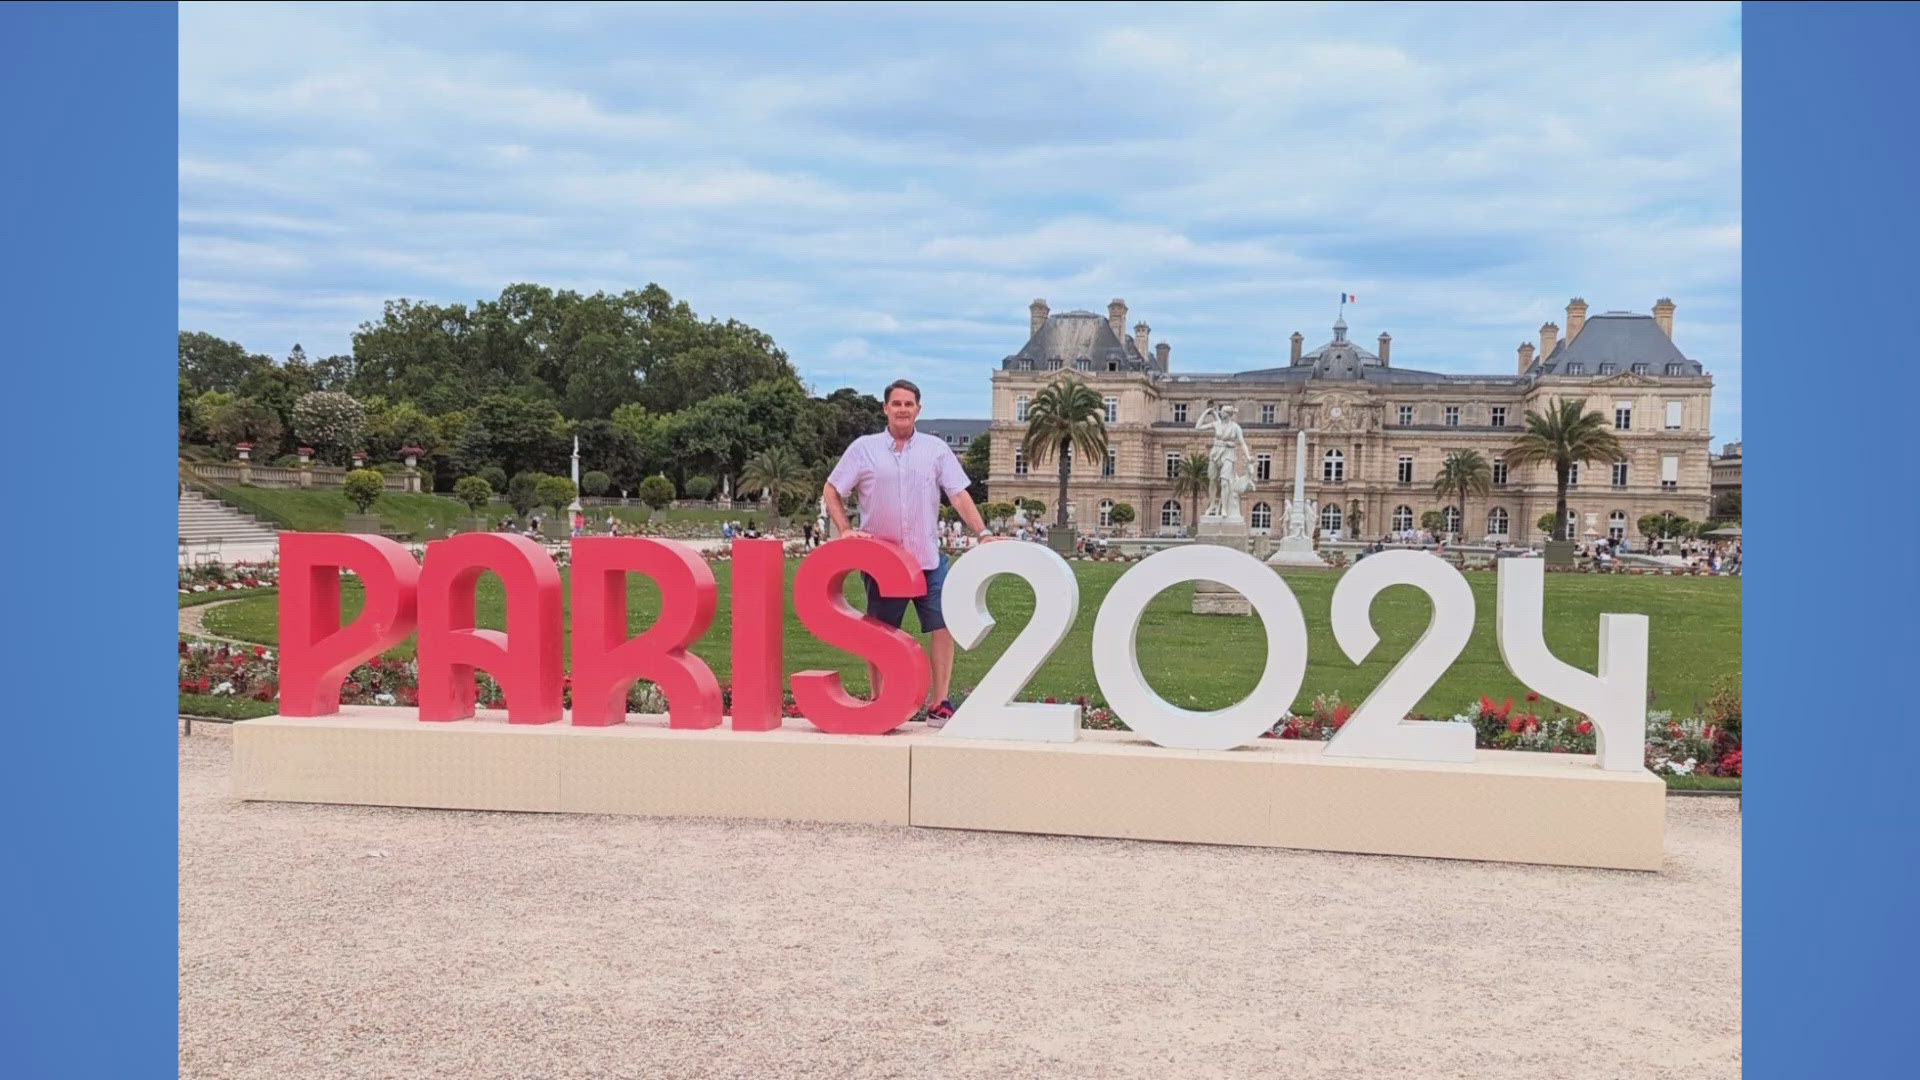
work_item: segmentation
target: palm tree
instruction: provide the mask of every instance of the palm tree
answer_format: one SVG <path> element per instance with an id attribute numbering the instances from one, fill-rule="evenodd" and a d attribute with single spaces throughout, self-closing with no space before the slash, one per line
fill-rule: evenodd
<path id="1" fill-rule="evenodd" d="M 1205 452 L 1191 452 L 1178 464 L 1174 478 L 1174 497 L 1183 503 L 1183 515 L 1183 522 L 1191 535 L 1192 528 L 1199 515 L 1200 502 L 1206 497 L 1210 487 L 1209 458 Z"/>
<path id="2" fill-rule="evenodd" d="M 1626 460 L 1626 454 L 1608 425 L 1607 419 L 1599 411 L 1585 411 L 1585 399 L 1564 399 L 1554 398 L 1544 415 L 1529 409 L 1525 415 L 1525 431 L 1506 453 L 1506 459 L 1511 466 L 1550 462 L 1556 474 L 1555 540 L 1564 537 L 1568 528 L 1567 495 L 1570 470 L 1577 463 L 1610 463 Z"/>
<path id="3" fill-rule="evenodd" d="M 1444 500 L 1452 496 L 1458 496 L 1460 535 L 1462 542 L 1469 532 L 1466 500 L 1472 495 L 1487 495 L 1491 489 L 1491 467 L 1486 458 L 1476 449 L 1454 450 L 1447 454 L 1434 483 L 1434 495 Z"/>
<path id="4" fill-rule="evenodd" d="M 1038 465 L 1058 453 L 1058 496 L 1056 504 L 1056 526 L 1063 528 L 1067 525 L 1068 492 L 1071 460 L 1076 450 L 1081 461 L 1091 466 L 1102 463 L 1108 453 L 1104 400 L 1085 383 L 1070 375 L 1062 375 L 1038 392 L 1028 407 L 1028 426 L 1022 442 L 1022 451 L 1027 461 Z"/>
<path id="5" fill-rule="evenodd" d="M 769 492 L 774 515 L 778 520 L 781 500 L 788 496 L 803 497 L 815 490 L 812 473 L 789 447 L 775 446 L 763 452 L 746 463 L 740 474 L 739 492 L 748 495 Z"/>

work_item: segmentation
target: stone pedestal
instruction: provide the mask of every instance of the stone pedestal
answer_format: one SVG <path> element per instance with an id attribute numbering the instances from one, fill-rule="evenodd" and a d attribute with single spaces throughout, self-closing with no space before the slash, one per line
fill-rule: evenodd
<path id="1" fill-rule="evenodd" d="M 1280 567 L 1326 568 L 1329 564 L 1314 548 L 1312 540 L 1307 537 L 1287 537 L 1274 542 L 1272 554 L 1265 560 L 1269 566 Z"/>
<path id="2" fill-rule="evenodd" d="M 1048 528 L 1048 546 L 1053 550 L 1064 555 L 1069 555 L 1075 552 L 1077 540 L 1077 531 L 1073 525 L 1055 525 Z"/>
<path id="3" fill-rule="evenodd" d="M 1196 614 L 1252 615 L 1250 602 L 1237 591 L 1218 583 L 1204 580 L 1195 580 L 1190 611 Z M 1249 526 L 1245 520 L 1214 519 L 1203 517 L 1198 524 L 1195 542 L 1221 546 L 1244 552 L 1249 551 L 1251 538 Z"/>
<path id="4" fill-rule="evenodd" d="M 1574 564 L 1576 544 L 1572 541 L 1558 540 L 1548 540 L 1544 546 L 1544 558 L 1547 565 L 1557 567 L 1570 567 Z"/>

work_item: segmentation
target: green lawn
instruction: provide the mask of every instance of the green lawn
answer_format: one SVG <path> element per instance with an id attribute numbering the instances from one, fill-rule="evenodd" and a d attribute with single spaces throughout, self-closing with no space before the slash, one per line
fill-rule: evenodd
<path id="1" fill-rule="evenodd" d="M 1639 612 L 1650 616 L 1650 682 L 1658 707 L 1697 716 L 1717 677 L 1739 670 L 1741 594 L 1738 578 L 1558 574 L 1547 577 L 1546 637 L 1558 657 L 1591 671 L 1596 663 L 1598 615 L 1603 612 Z M 1169 589 L 1149 606 L 1140 634 L 1140 664 L 1157 691 L 1178 706 L 1200 709 L 1219 708 L 1238 700 L 1252 689 L 1264 658 L 1265 634 L 1257 618 L 1190 615 L 1191 585 Z M 1337 573 L 1301 571 L 1284 575 L 1301 601 L 1311 641 L 1306 680 L 1293 706 L 1303 710 L 1317 693 L 1336 693 L 1351 703 L 1361 700 L 1421 635 L 1432 610 L 1425 594 L 1411 587 L 1393 587 L 1377 597 L 1372 610 L 1382 642 L 1363 665 L 1349 665 L 1331 636 L 1327 616 Z M 1466 649 L 1417 709 L 1423 714 L 1452 715 L 1483 694 L 1523 697 L 1526 692 L 1501 663 L 1493 632 L 1495 577 L 1492 571 L 1468 571 L 1476 599 L 1476 629 Z M 1093 680 L 1090 643 L 1095 610 L 1127 564 L 1075 562 L 1081 590 L 1081 612 L 1067 638 L 1027 687 L 1022 698 L 1100 696 Z M 959 653 L 953 683 L 962 690 L 975 684 L 1032 614 L 1034 593 L 1023 580 L 1002 576 L 990 586 L 989 603 L 998 625 L 977 650 Z M 208 612 L 205 626 L 214 634 L 267 644 L 276 644 L 276 596 L 250 597 Z M 867 688 L 863 663 L 816 641 L 801 625 L 788 607 L 785 670 L 838 669 L 857 693 Z M 721 595 L 716 623 L 694 648 L 724 680 L 728 677 L 730 625 L 727 617 L 730 565 L 714 564 Z M 649 580 L 635 575 L 630 586 L 631 623 L 636 632 L 651 624 L 659 609 L 658 591 Z M 478 611 L 482 625 L 504 630 L 504 601 L 498 581 L 489 574 L 481 581 Z M 361 596 L 351 584 L 342 592 L 350 612 L 357 613 Z M 863 607 L 857 577 L 849 582 L 848 596 Z M 798 561 L 788 560 L 789 586 Z M 394 652 L 410 656 L 411 641 Z"/>

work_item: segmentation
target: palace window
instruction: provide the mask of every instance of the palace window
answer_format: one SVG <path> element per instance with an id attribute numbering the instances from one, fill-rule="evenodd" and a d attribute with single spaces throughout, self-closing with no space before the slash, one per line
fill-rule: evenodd
<path id="1" fill-rule="evenodd" d="M 1577 362 L 1567 363 L 1565 373 L 1569 375 L 1582 375 L 1586 372 L 1584 363 Z"/>
<path id="2" fill-rule="evenodd" d="M 1341 508 L 1338 503 L 1330 503 L 1322 509 L 1320 519 L 1320 526 L 1323 533 L 1330 535 L 1338 533 L 1342 529 L 1343 517 Z"/>
<path id="3" fill-rule="evenodd" d="M 1628 485 L 1629 467 L 1628 462 L 1622 461 L 1612 463 L 1612 486 L 1622 489 Z"/>
<path id="4" fill-rule="evenodd" d="M 1182 516 L 1180 503 L 1176 500 L 1169 500 L 1162 505 L 1161 512 L 1161 526 L 1166 527 L 1179 527 L 1182 523 Z"/>
<path id="5" fill-rule="evenodd" d="M 1401 505 L 1396 507 L 1391 516 L 1391 528 L 1396 532 L 1403 532 L 1412 530 L 1414 526 L 1414 516 L 1412 508 L 1406 505 Z"/>
<path id="6" fill-rule="evenodd" d="M 1459 509 L 1454 506 L 1448 506 L 1443 509 L 1442 516 L 1442 532 L 1456 535 L 1461 532 L 1461 518 Z"/>
<path id="7" fill-rule="evenodd" d="M 1569 465 L 1568 476 L 1568 488 L 1577 487 L 1579 482 L 1580 463 L 1576 462 Z"/>
<path id="8" fill-rule="evenodd" d="M 1102 477 L 1113 477 L 1116 472 L 1116 450 L 1110 446 L 1102 461 Z"/>
<path id="9" fill-rule="evenodd" d="M 1272 464 L 1273 456 L 1271 452 L 1256 453 L 1255 466 L 1255 480 L 1260 481 L 1270 481 L 1272 477 Z"/>
<path id="10" fill-rule="evenodd" d="M 1332 483 L 1344 483 L 1344 453 L 1338 449 L 1331 449 L 1326 452 L 1323 459 L 1323 482 Z"/>
<path id="11" fill-rule="evenodd" d="M 1024 451 L 1020 448 L 1016 447 L 1013 452 L 1014 456 L 1014 471 L 1015 475 L 1026 475 L 1028 472 L 1028 466 Z"/>
<path id="12" fill-rule="evenodd" d="M 1456 405 L 1450 405 L 1444 407 L 1444 420 L 1445 426 L 1459 426 L 1461 409 Z"/>
<path id="13" fill-rule="evenodd" d="M 1403 455 L 1398 456 L 1396 478 L 1398 483 L 1407 484 L 1413 481 L 1414 458 L 1410 455 Z"/>
<path id="14" fill-rule="evenodd" d="M 1509 533 L 1510 517 L 1508 511 L 1500 507 L 1495 507 L 1489 510 L 1487 520 L 1487 535 L 1494 537 L 1506 537 Z"/>
<path id="15" fill-rule="evenodd" d="M 1414 407 L 1410 405 L 1400 405 L 1398 408 L 1398 423 L 1403 426 L 1411 426 L 1414 422 Z"/>
<path id="16" fill-rule="evenodd" d="M 1115 372 L 1119 371 L 1119 365 L 1118 361 L 1108 360 L 1106 370 L 1109 372 Z"/>
<path id="17" fill-rule="evenodd" d="M 1617 369 L 1617 365 L 1611 362 L 1603 362 L 1598 365 L 1598 374 L 1604 376 L 1614 374 Z"/>
<path id="18" fill-rule="evenodd" d="M 1563 538 L 1570 541 L 1576 538 L 1579 514 L 1573 507 L 1568 506 Z"/>
<path id="19" fill-rule="evenodd" d="M 1667 401 L 1665 405 L 1665 430 L 1680 430 L 1682 426 L 1683 412 L 1683 401 Z"/>
<path id="20" fill-rule="evenodd" d="M 1104 407 L 1105 411 L 1104 420 L 1107 424 L 1117 423 L 1118 401 L 1117 397 L 1106 397 L 1104 400 Z"/>
<path id="21" fill-rule="evenodd" d="M 1615 404 L 1614 417 L 1614 427 L 1618 430 L 1630 430 L 1632 425 L 1632 404 L 1628 401 L 1620 401 Z"/>
<path id="22" fill-rule="evenodd" d="M 1186 402 L 1176 402 L 1172 404 L 1172 418 L 1175 423 L 1184 423 L 1188 422 L 1188 406 Z"/>
<path id="23" fill-rule="evenodd" d="M 1503 458 L 1496 458 L 1491 462 L 1492 484 L 1497 487 L 1504 487 L 1508 482 L 1508 466 Z"/>
<path id="24" fill-rule="evenodd" d="M 1649 371 L 1649 364 L 1643 362 L 1631 364 L 1631 372 L 1636 375 L 1647 375 Z"/>
<path id="25" fill-rule="evenodd" d="M 1626 537 L 1627 519 L 1626 511 L 1616 510 L 1609 515 L 1608 524 L 1608 537 L 1615 543 L 1622 541 Z"/>
<path id="26" fill-rule="evenodd" d="M 1097 518 L 1098 526 L 1102 528 L 1112 527 L 1112 513 L 1115 503 L 1113 499 L 1103 499 L 1098 503 Z"/>
<path id="27" fill-rule="evenodd" d="M 1266 403 L 1261 405 L 1261 418 L 1260 422 L 1264 424 L 1272 424 L 1276 422 L 1276 406 L 1271 403 Z"/>
<path id="28" fill-rule="evenodd" d="M 1507 408 L 1502 406 L 1496 406 L 1491 408 L 1490 413 L 1490 422 L 1492 427 L 1505 427 L 1507 418 Z"/>
<path id="29" fill-rule="evenodd" d="M 1168 479 L 1177 478 L 1180 469 L 1181 455 L 1177 452 L 1170 452 L 1166 453 L 1166 475 Z"/>
<path id="30" fill-rule="evenodd" d="M 1264 501 L 1254 504 L 1250 513 L 1250 527 L 1256 529 L 1272 529 L 1272 510 L 1270 504 Z"/>
<path id="31" fill-rule="evenodd" d="M 1684 365 L 1679 363 L 1668 363 L 1665 367 L 1665 374 L 1669 376 L 1680 376 L 1684 374 Z"/>
<path id="32" fill-rule="evenodd" d="M 1016 400 L 1016 414 L 1015 419 L 1019 422 L 1026 422 L 1028 419 L 1030 400 L 1027 395 L 1020 395 Z"/>
<path id="33" fill-rule="evenodd" d="M 1677 486 L 1679 459 L 1678 455 L 1662 455 L 1661 460 L 1661 489 L 1666 490 L 1676 490 Z"/>

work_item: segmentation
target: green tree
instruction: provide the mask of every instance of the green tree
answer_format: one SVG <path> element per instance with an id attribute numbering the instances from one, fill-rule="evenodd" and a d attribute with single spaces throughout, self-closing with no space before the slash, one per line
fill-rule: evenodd
<path id="1" fill-rule="evenodd" d="M 479 476 L 467 476 L 457 481 L 453 489 L 455 497 L 469 508 L 476 516 L 482 514 L 490 503 L 494 494 L 494 489 L 487 479 Z"/>
<path id="2" fill-rule="evenodd" d="M 599 497 L 604 495 L 611 485 L 611 477 L 605 472 L 597 470 L 585 472 L 581 479 L 581 487 L 585 494 L 594 497 Z"/>
<path id="3" fill-rule="evenodd" d="M 991 471 L 991 437 L 989 432 L 983 432 L 970 441 L 962 458 L 962 466 L 970 480 L 968 492 L 978 506 L 987 502 L 989 492 L 987 481 Z"/>
<path id="4" fill-rule="evenodd" d="M 1012 503 L 1005 501 L 995 501 L 983 505 L 979 508 L 988 522 L 1003 521 L 1012 517 L 1016 508 Z"/>
<path id="5" fill-rule="evenodd" d="M 1136 520 L 1136 509 L 1128 502 L 1117 502 L 1110 510 L 1110 519 L 1114 525 L 1122 528 Z"/>
<path id="6" fill-rule="evenodd" d="M 1599 412 L 1585 410 L 1585 400 L 1554 398 L 1544 413 L 1526 410 L 1524 432 L 1504 455 L 1510 466 L 1519 467 L 1546 462 L 1553 468 L 1556 480 L 1556 527 L 1549 535 L 1556 538 L 1564 535 L 1568 525 L 1567 494 L 1571 469 L 1581 463 L 1610 463 L 1625 460 L 1626 455 L 1610 427 L 1609 420 Z"/>
<path id="7" fill-rule="evenodd" d="M 648 506 L 657 511 L 662 509 L 675 500 L 675 489 L 672 480 L 664 475 L 657 474 L 646 479 L 640 484 L 638 495 Z"/>
<path id="8" fill-rule="evenodd" d="M 1439 510 L 1423 511 L 1420 517 L 1420 528 L 1429 532 L 1439 532 L 1444 526 L 1444 514 Z"/>
<path id="9" fill-rule="evenodd" d="M 697 501 L 705 501 L 712 495 L 715 488 L 712 478 L 702 475 L 697 475 L 687 478 L 684 487 L 685 496 L 689 499 Z"/>
<path id="10" fill-rule="evenodd" d="M 556 476 L 542 476 L 538 481 L 536 487 L 537 504 L 552 507 L 557 517 L 564 519 L 570 505 L 576 499 L 578 492 L 572 480 L 566 477 Z"/>
<path id="11" fill-rule="evenodd" d="M 478 476 L 485 481 L 493 492 L 502 492 L 508 487 L 508 477 L 504 470 L 496 466 L 490 466 L 480 471 Z"/>
<path id="12" fill-rule="evenodd" d="M 524 471 L 514 475 L 507 488 L 507 499 L 517 515 L 524 517 L 544 501 L 540 489 L 540 483 L 547 475 L 536 471 Z"/>
<path id="13" fill-rule="evenodd" d="M 1189 452 L 1177 465 L 1173 486 L 1175 498 L 1181 501 L 1183 506 L 1188 508 L 1182 515 L 1190 536 L 1200 513 L 1201 505 L 1210 484 L 1208 454 L 1201 452 Z"/>
<path id="14" fill-rule="evenodd" d="M 813 427 L 818 439 L 817 445 L 803 451 L 803 456 L 811 461 L 837 462 L 855 438 L 881 431 L 887 423 L 881 402 L 871 394 L 865 394 L 845 386 L 823 398 L 812 399 Z"/>
<path id="15" fill-rule="evenodd" d="M 1742 507 L 1742 494 L 1740 489 L 1733 489 L 1723 492 L 1714 498 L 1712 506 L 1712 517 L 1717 521 L 1725 523 L 1737 523 L 1741 521 Z"/>
<path id="16" fill-rule="evenodd" d="M 294 435 L 301 445 L 313 447 L 321 460 L 334 464 L 344 464 L 354 450 L 361 449 L 365 420 L 365 407 L 352 396 L 341 392 L 317 391 L 302 396 L 295 404 L 293 410 Z"/>
<path id="17" fill-rule="evenodd" d="M 249 354 L 240 344 L 205 333 L 183 331 L 178 334 L 179 374 L 196 397 L 208 391 L 219 391 L 238 394 L 247 377 L 257 371 L 272 366 L 271 358 L 262 354 Z"/>
<path id="18" fill-rule="evenodd" d="M 1536 528 L 1549 538 L 1559 538 L 1554 529 L 1558 522 L 1558 515 L 1554 512 L 1548 512 L 1540 516 L 1536 522 Z"/>
<path id="19" fill-rule="evenodd" d="M 1037 392 L 1029 406 L 1027 425 L 1022 441 L 1022 450 L 1027 460 L 1036 465 L 1045 463 L 1050 457 L 1058 457 L 1057 476 L 1056 527 L 1067 525 L 1068 496 L 1072 459 L 1076 456 L 1090 468 L 1104 461 L 1108 448 L 1102 397 L 1083 381 L 1070 375 L 1062 375 Z"/>
<path id="20" fill-rule="evenodd" d="M 1467 501 L 1470 496 L 1484 496 L 1490 493 L 1492 476 L 1490 463 L 1479 451 L 1471 449 L 1449 451 L 1444 459 L 1434 482 L 1433 490 L 1436 497 L 1443 499 L 1456 498 L 1459 517 L 1459 538 L 1463 540 L 1471 532 L 1468 524 Z M 1356 522 L 1354 535 L 1358 535 Z"/>
<path id="21" fill-rule="evenodd" d="M 796 454 L 786 447 L 780 446 L 762 452 L 746 463 L 740 475 L 740 492 L 746 495 L 757 495 L 763 492 L 771 492 L 777 514 L 783 501 L 808 497 L 813 491 L 811 475 Z"/>
<path id="22" fill-rule="evenodd" d="M 255 399 L 246 397 L 233 397 L 209 406 L 200 413 L 206 430 L 214 445 L 228 449 L 239 442 L 249 442 L 262 450 L 261 458 L 268 461 L 277 451 L 282 432 L 281 418 L 270 408 Z"/>
<path id="23" fill-rule="evenodd" d="M 368 401 L 362 446 L 375 460 L 391 461 L 400 459 L 402 449 L 410 446 L 422 448 L 430 458 L 436 443 L 436 431 L 432 419 L 410 402 L 389 403 Z"/>
<path id="24" fill-rule="evenodd" d="M 462 467 L 477 472 L 489 465 L 499 466 L 511 475 L 526 471 L 544 471 L 561 469 L 569 454 L 563 419 L 550 403 L 497 394 L 484 397 L 475 405 L 455 458 Z"/>
<path id="25" fill-rule="evenodd" d="M 378 469 L 356 469 L 348 472 L 343 479 L 343 489 L 346 496 L 360 514 L 366 514 L 384 491 L 384 476 Z"/>

